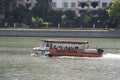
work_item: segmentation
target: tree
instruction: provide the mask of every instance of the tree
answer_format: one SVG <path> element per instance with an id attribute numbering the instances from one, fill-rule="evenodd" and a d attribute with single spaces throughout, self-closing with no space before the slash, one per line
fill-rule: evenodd
<path id="1" fill-rule="evenodd" d="M 14 21 L 15 22 L 20 23 L 24 23 L 30 25 L 31 21 L 31 15 L 30 10 L 24 7 L 25 6 L 21 6 L 19 7 L 18 7 L 11 12 L 12 17 L 13 15 Z"/>
<path id="2" fill-rule="evenodd" d="M 107 24 L 104 22 L 109 19 L 108 12 L 107 14 L 106 10 L 98 9 L 99 10 L 91 11 L 90 13 L 92 18 L 91 22 L 92 26 L 94 23 L 96 27 L 99 28 L 104 28 Z"/>
<path id="3" fill-rule="evenodd" d="M 68 20 L 74 20 L 75 16 L 76 16 L 75 11 L 71 10 L 67 10 L 62 13 L 66 15 Z"/>
<path id="4" fill-rule="evenodd" d="M 0 18 L 0 24 L 2 21 L 2 23 L 7 22 L 11 23 L 13 19 L 10 15 L 11 10 L 12 12 L 12 8 L 14 1 L 15 0 L 0 0 L 0 16 L 1 18 L 1 15 L 5 17 L 3 20 Z"/>
<path id="5" fill-rule="evenodd" d="M 83 21 L 83 22 L 85 26 L 89 26 L 90 20 L 91 22 L 91 17 L 89 15 L 85 15 Z"/>
<path id="6" fill-rule="evenodd" d="M 5 15 L 6 18 L 10 16 L 10 11 L 11 13 L 12 6 L 14 2 L 14 0 L 2 0 L 3 7 Z"/>
<path id="7" fill-rule="evenodd" d="M 34 26 L 36 24 L 36 20 L 33 16 L 32 18 L 32 22 Z"/>
<path id="8" fill-rule="evenodd" d="M 65 26 L 66 21 L 67 23 L 67 18 L 65 14 L 61 16 L 61 25 L 64 26 Z"/>
<path id="9" fill-rule="evenodd" d="M 118 24 L 117 25 L 117 28 L 120 28 L 120 0 L 113 0 L 113 3 L 112 4 L 107 10 L 108 13 L 110 18 L 114 21 L 112 22 Z M 117 22 L 118 23 L 116 23 L 116 22 Z"/>
<path id="10" fill-rule="evenodd" d="M 92 19 L 92 18 L 90 14 L 90 12 L 82 12 L 80 16 L 80 17 L 77 18 L 76 22 L 77 26 L 82 27 L 80 28 L 87 27 L 87 28 L 92 26 L 90 25 L 94 23 L 91 23 Z"/>
<path id="11" fill-rule="evenodd" d="M 3 0 L 0 0 L 0 14 L 3 14 L 4 12 Z"/>
<path id="12" fill-rule="evenodd" d="M 38 26 L 42 25 L 44 21 L 42 18 L 36 17 L 37 18 L 32 17 L 32 22 L 33 26 L 34 26 L 38 28 Z"/>
<path id="13" fill-rule="evenodd" d="M 47 0 L 37 0 L 37 2 L 35 6 L 34 8 L 33 6 L 32 13 L 34 17 L 40 17 L 44 19 L 48 18 L 47 17 L 50 5 L 49 2 L 51 1 Z"/>
<path id="14" fill-rule="evenodd" d="M 61 17 L 63 14 L 64 13 L 60 10 L 51 10 L 53 9 L 49 10 L 48 14 L 48 18 L 47 21 L 51 22 L 52 25 L 50 25 L 54 27 L 55 25 L 57 28 L 58 24 L 61 24 Z"/>
<path id="15" fill-rule="evenodd" d="M 66 16 L 64 23 L 64 27 L 70 27 L 68 28 L 75 27 L 75 18 L 76 16 L 75 11 L 71 10 L 67 10 L 62 13 Z"/>
<path id="16" fill-rule="evenodd" d="M 48 27 L 51 23 L 49 22 L 44 22 L 43 24 L 44 24 L 47 29 Z"/>

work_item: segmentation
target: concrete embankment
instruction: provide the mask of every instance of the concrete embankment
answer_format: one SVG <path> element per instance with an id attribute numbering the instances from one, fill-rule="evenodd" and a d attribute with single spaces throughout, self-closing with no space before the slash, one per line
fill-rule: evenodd
<path id="1" fill-rule="evenodd" d="M 120 38 L 120 32 L 110 31 L 77 31 L 79 30 L 73 31 L 64 31 L 60 30 L 62 31 L 57 30 L 59 31 L 55 30 L 51 31 L 47 30 L 0 30 L 0 36 L 4 36 L 17 37 L 72 37 L 87 38 Z"/>

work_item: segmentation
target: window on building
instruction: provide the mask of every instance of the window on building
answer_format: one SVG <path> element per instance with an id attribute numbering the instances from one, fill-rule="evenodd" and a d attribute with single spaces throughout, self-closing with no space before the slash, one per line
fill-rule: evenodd
<path id="1" fill-rule="evenodd" d="M 71 7 L 74 7 L 72 8 L 76 7 L 76 2 L 71 2 Z"/>
<path id="2" fill-rule="evenodd" d="M 19 3 L 19 7 L 21 7 L 23 5 Z"/>
<path id="3" fill-rule="evenodd" d="M 91 6 L 94 8 L 96 8 L 98 6 L 98 2 L 91 2 Z"/>
<path id="4" fill-rule="evenodd" d="M 63 2 L 63 7 L 68 7 L 68 2 Z"/>
<path id="5" fill-rule="evenodd" d="M 57 7 L 56 2 L 52 2 L 52 7 Z"/>
<path id="6" fill-rule="evenodd" d="M 26 4 L 26 8 L 27 8 L 31 7 L 31 4 Z"/>
<path id="7" fill-rule="evenodd" d="M 107 2 L 102 2 L 102 7 L 105 8 L 107 7 Z"/>
<path id="8" fill-rule="evenodd" d="M 87 3 L 83 2 L 78 5 L 83 8 L 87 5 L 85 4 Z"/>

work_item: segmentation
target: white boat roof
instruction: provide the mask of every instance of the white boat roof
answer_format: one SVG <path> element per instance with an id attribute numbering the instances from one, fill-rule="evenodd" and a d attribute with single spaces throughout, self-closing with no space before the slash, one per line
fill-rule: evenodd
<path id="1" fill-rule="evenodd" d="M 53 43 L 57 43 L 70 44 L 88 44 L 88 41 L 77 41 L 65 40 L 43 40 L 44 42 Z"/>

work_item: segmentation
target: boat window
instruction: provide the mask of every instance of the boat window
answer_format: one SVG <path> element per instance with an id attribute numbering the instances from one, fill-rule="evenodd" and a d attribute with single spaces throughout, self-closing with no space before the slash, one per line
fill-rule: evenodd
<path id="1" fill-rule="evenodd" d="M 49 47 L 50 46 L 49 43 L 46 43 L 46 47 Z"/>
<path id="2" fill-rule="evenodd" d="M 53 45 L 51 44 L 49 44 L 49 46 L 51 49 Z"/>

